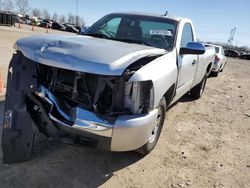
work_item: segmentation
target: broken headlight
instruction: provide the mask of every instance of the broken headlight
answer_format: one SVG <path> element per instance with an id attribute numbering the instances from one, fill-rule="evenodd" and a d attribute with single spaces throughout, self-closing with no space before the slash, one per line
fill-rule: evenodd
<path id="1" fill-rule="evenodd" d="M 132 82 L 129 82 L 125 83 L 124 98 L 124 107 L 125 109 L 130 111 L 133 114 L 140 114 L 144 113 L 153 108 L 153 101 L 154 97 L 153 90 L 153 85 L 152 81 L 136 81 Z"/>

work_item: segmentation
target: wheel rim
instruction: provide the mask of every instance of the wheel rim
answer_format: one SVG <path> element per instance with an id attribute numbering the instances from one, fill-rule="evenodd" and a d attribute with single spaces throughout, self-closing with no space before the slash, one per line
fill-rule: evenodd
<path id="1" fill-rule="evenodd" d="M 148 140 L 149 143 L 153 143 L 156 139 L 158 135 L 160 125 L 161 117 L 161 112 L 162 110 L 160 106 L 158 109 L 158 115 L 156 121 L 155 119 L 155 124 L 153 129 L 149 138 L 149 142 Z"/>

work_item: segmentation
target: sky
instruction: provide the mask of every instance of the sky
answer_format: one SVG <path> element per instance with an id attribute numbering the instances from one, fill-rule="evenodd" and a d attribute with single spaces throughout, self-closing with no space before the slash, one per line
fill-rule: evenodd
<path id="1" fill-rule="evenodd" d="M 89 26 L 108 13 L 119 12 L 140 12 L 162 14 L 164 14 L 167 10 L 169 14 L 189 18 L 193 21 L 198 39 L 204 41 L 223 42 L 227 42 L 231 29 L 236 28 L 233 44 L 239 46 L 246 46 L 250 47 L 250 0 L 209 0 L 204 1 L 198 0 L 29 0 L 29 4 L 33 8 L 47 9 L 52 16 L 55 11 L 59 15 L 63 14 L 67 16 L 70 13 L 76 14 L 76 6 L 78 1 L 78 15 L 83 17 L 87 26 Z"/>

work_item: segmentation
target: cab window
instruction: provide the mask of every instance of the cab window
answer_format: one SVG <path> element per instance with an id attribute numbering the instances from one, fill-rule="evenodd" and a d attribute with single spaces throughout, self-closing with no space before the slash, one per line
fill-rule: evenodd
<path id="1" fill-rule="evenodd" d="M 181 47 L 185 47 L 187 44 L 188 43 L 194 41 L 193 36 L 193 34 L 191 24 L 187 23 L 186 23 L 183 28 L 183 30 L 181 40 Z"/>
<path id="2" fill-rule="evenodd" d="M 225 55 L 224 50 L 225 49 L 221 48 L 221 54 L 224 55 Z"/>
<path id="3" fill-rule="evenodd" d="M 116 35 L 119 25 L 121 21 L 121 18 L 114 18 L 112 19 L 106 23 L 105 23 L 100 27 L 99 32 L 105 34 L 109 34 L 109 35 L 114 37 Z"/>
<path id="4" fill-rule="evenodd" d="M 220 49 L 219 47 L 215 47 L 216 54 L 217 53 L 219 53 Z"/>

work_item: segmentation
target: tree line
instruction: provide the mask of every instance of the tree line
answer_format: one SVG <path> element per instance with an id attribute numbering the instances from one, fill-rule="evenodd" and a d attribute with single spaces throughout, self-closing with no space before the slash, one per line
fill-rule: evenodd
<path id="1" fill-rule="evenodd" d="M 82 26 L 86 25 L 85 24 L 84 20 L 82 17 L 75 15 L 71 13 L 68 13 L 68 15 L 59 15 L 55 12 L 52 14 L 49 13 L 47 9 L 31 8 L 28 0 L 0 0 L 0 10 L 8 12 L 14 12 L 14 11 L 23 15 L 23 16 L 31 14 L 32 16 L 40 18 L 41 17 L 47 20 L 52 20 L 55 22 L 74 24 Z"/>

